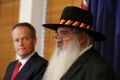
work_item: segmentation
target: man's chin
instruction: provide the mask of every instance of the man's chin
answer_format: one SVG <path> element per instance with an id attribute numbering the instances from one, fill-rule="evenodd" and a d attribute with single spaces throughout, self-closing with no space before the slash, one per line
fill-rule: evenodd
<path id="1" fill-rule="evenodd" d="M 23 53 L 17 55 L 22 59 L 26 57 L 27 55 Z"/>
<path id="2" fill-rule="evenodd" d="M 59 49 L 63 49 L 63 47 L 60 43 L 59 45 L 57 45 L 58 50 Z"/>

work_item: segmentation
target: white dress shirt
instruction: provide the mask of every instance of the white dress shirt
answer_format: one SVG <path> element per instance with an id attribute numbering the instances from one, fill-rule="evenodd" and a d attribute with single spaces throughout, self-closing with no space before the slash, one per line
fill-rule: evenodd
<path id="1" fill-rule="evenodd" d="M 20 71 L 25 64 L 35 53 L 35 51 L 31 53 L 31 54 L 24 58 L 21 58 L 18 54 L 18 61 L 22 63 L 22 64 L 19 70 Z"/>

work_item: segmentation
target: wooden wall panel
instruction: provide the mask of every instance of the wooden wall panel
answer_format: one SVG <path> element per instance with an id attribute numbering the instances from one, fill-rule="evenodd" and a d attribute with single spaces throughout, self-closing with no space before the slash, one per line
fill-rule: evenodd
<path id="1" fill-rule="evenodd" d="M 15 59 L 15 53 L 12 41 L 11 34 L 11 30 L 12 26 L 18 22 L 19 8 L 19 0 L 0 0 L 0 80 L 3 80 L 3 77 L 6 70 L 7 66 L 11 61 Z"/>
<path id="2" fill-rule="evenodd" d="M 80 7 L 81 3 L 81 0 L 47 0 L 47 6 L 46 19 L 46 23 L 58 23 L 63 9 L 65 6 L 76 6 Z M 45 31 L 45 47 L 44 54 L 46 59 L 49 60 L 51 56 L 54 51 L 55 45 L 54 36 L 54 34 L 55 36 L 54 31 L 47 29 Z"/>

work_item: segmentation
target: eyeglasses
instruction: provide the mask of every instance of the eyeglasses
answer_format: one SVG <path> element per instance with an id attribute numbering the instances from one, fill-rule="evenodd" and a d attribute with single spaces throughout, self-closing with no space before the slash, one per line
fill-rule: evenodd
<path id="1" fill-rule="evenodd" d="M 68 37 L 72 34 L 72 32 L 66 31 L 59 31 L 61 32 L 56 32 L 56 34 L 55 39 Z"/>

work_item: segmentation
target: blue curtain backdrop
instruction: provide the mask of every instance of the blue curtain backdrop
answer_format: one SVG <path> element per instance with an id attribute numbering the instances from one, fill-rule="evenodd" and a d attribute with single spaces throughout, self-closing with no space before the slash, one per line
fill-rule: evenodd
<path id="1" fill-rule="evenodd" d="M 94 16 L 94 22 L 93 27 L 94 27 L 96 31 L 103 33 L 107 38 L 107 40 L 103 42 L 96 42 L 95 48 L 96 46 L 96 48 L 107 61 L 111 64 L 112 64 L 114 70 L 118 79 L 119 80 L 120 80 L 120 0 L 90 0 L 89 3 L 89 9 L 92 13 Z"/>

